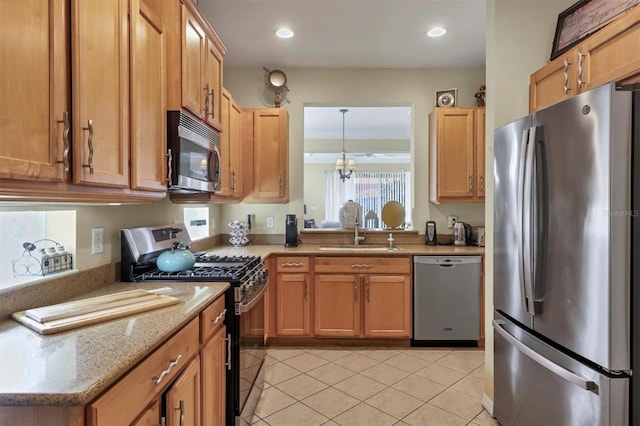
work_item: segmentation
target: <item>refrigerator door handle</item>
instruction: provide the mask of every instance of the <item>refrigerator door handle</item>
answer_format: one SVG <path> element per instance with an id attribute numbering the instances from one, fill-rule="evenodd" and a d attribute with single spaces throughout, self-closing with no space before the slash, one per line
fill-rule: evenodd
<path id="1" fill-rule="evenodd" d="M 530 127 L 528 134 L 528 141 L 527 146 L 524 179 L 522 210 L 522 240 L 523 262 L 523 278 L 527 310 L 530 314 L 535 316 L 536 311 L 535 309 L 533 289 L 533 238 L 533 216 L 532 218 L 533 197 L 534 161 L 536 157 L 536 127 Z"/>
<path id="2" fill-rule="evenodd" d="M 529 129 L 525 128 L 522 132 L 521 147 L 521 156 L 519 164 L 521 165 L 518 175 L 517 215 L 517 217 L 519 232 L 517 233 L 518 241 L 517 245 L 518 249 L 518 267 L 520 282 L 522 286 L 520 293 L 521 297 L 521 303 L 522 309 L 526 312 L 531 313 L 528 308 L 527 304 L 528 296 L 525 284 L 525 273 L 524 266 L 525 258 L 523 253 L 525 228 L 523 219 L 524 215 L 523 211 L 524 195 L 524 186 L 526 171 L 526 158 L 529 135 Z"/>
<path id="3" fill-rule="evenodd" d="M 593 381 L 584 378 L 570 371 L 541 355 L 518 340 L 503 327 L 504 321 L 498 320 L 493 320 L 492 322 L 494 330 L 495 330 L 506 340 L 523 354 L 558 376 L 568 381 L 585 390 L 598 394 L 598 385 Z"/>

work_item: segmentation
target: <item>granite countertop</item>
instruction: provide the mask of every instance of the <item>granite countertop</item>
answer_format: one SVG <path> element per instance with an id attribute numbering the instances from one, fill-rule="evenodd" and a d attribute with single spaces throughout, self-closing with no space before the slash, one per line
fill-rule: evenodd
<path id="1" fill-rule="evenodd" d="M 199 314 L 201 310 L 223 293 L 229 287 L 228 283 L 155 282 L 151 283 L 114 283 L 84 295 L 77 299 L 137 289 L 152 289 L 170 286 L 174 291 L 166 294 L 180 299 L 178 304 L 56 334 L 42 335 L 10 319 L 0 322 L 0 405 L 84 405 L 91 401 L 157 347 Z"/>
<path id="2" fill-rule="evenodd" d="M 429 246 L 422 244 L 398 244 L 397 249 L 392 251 L 386 250 L 376 250 L 385 247 L 381 245 L 368 246 L 364 244 L 356 248 L 347 248 L 339 244 L 330 243 L 324 244 L 309 244 L 305 243 L 295 247 L 286 247 L 278 245 L 248 245 L 243 247 L 217 246 L 206 251 L 222 255 L 249 255 L 260 256 L 264 259 L 271 255 L 280 255 L 289 256 L 293 255 L 324 256 L 392 256 L 423 255 L 484 255 L 484 247 L 447 245 Z M 375 247 L 375 250 L 367 250 L 367 247 Z M 325 248 L 338 248 L 332 251 Z"/>

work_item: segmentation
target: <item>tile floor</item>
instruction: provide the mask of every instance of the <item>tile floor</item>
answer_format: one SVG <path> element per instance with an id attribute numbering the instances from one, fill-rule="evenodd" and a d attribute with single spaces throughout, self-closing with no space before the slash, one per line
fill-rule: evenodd
<path id="1" fill-rule="evenodd" d="M 413 348 L 313 348 L 270 348 L 265 363 L 265 384 L 251 424 L 278 426 L 334 425 L 353 426 L 400 425 L 447 425 L 492 426 L 497 425 L 481 406 L 481 399 L 484 389 L 484 353 L 482 349 Z"/>

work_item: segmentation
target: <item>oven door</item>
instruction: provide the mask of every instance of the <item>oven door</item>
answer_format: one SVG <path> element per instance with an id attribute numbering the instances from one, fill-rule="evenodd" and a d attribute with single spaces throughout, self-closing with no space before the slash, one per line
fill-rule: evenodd
<path id="1" fill-rule="evenodd" d="M 238 406 L 240 418 L 235 420 L 237 425 L 249 425 L 264 383 L 263 372 L 263 364 L 266 356 L 265 339 L 265 305 L 264 296 L 267 286 L 264 286 L 260 292 L 250 301 L 245 301 L 239 304 L 238 326 L 239 330 L 239 361 Z"/>

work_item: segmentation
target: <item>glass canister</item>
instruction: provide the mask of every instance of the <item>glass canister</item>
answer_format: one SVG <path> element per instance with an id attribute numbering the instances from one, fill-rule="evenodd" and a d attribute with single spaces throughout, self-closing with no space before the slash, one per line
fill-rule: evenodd
<path id="1" fill-rule="evenodd" d="M 362 226 L 362 213 L 361 206 L 356 202 L 352 200 L 348 200 L 340 206 L 339 215 L 340 222 L 342 228 L 347 229 L 354 229 L 356 225 L 360 227 Z"/>

